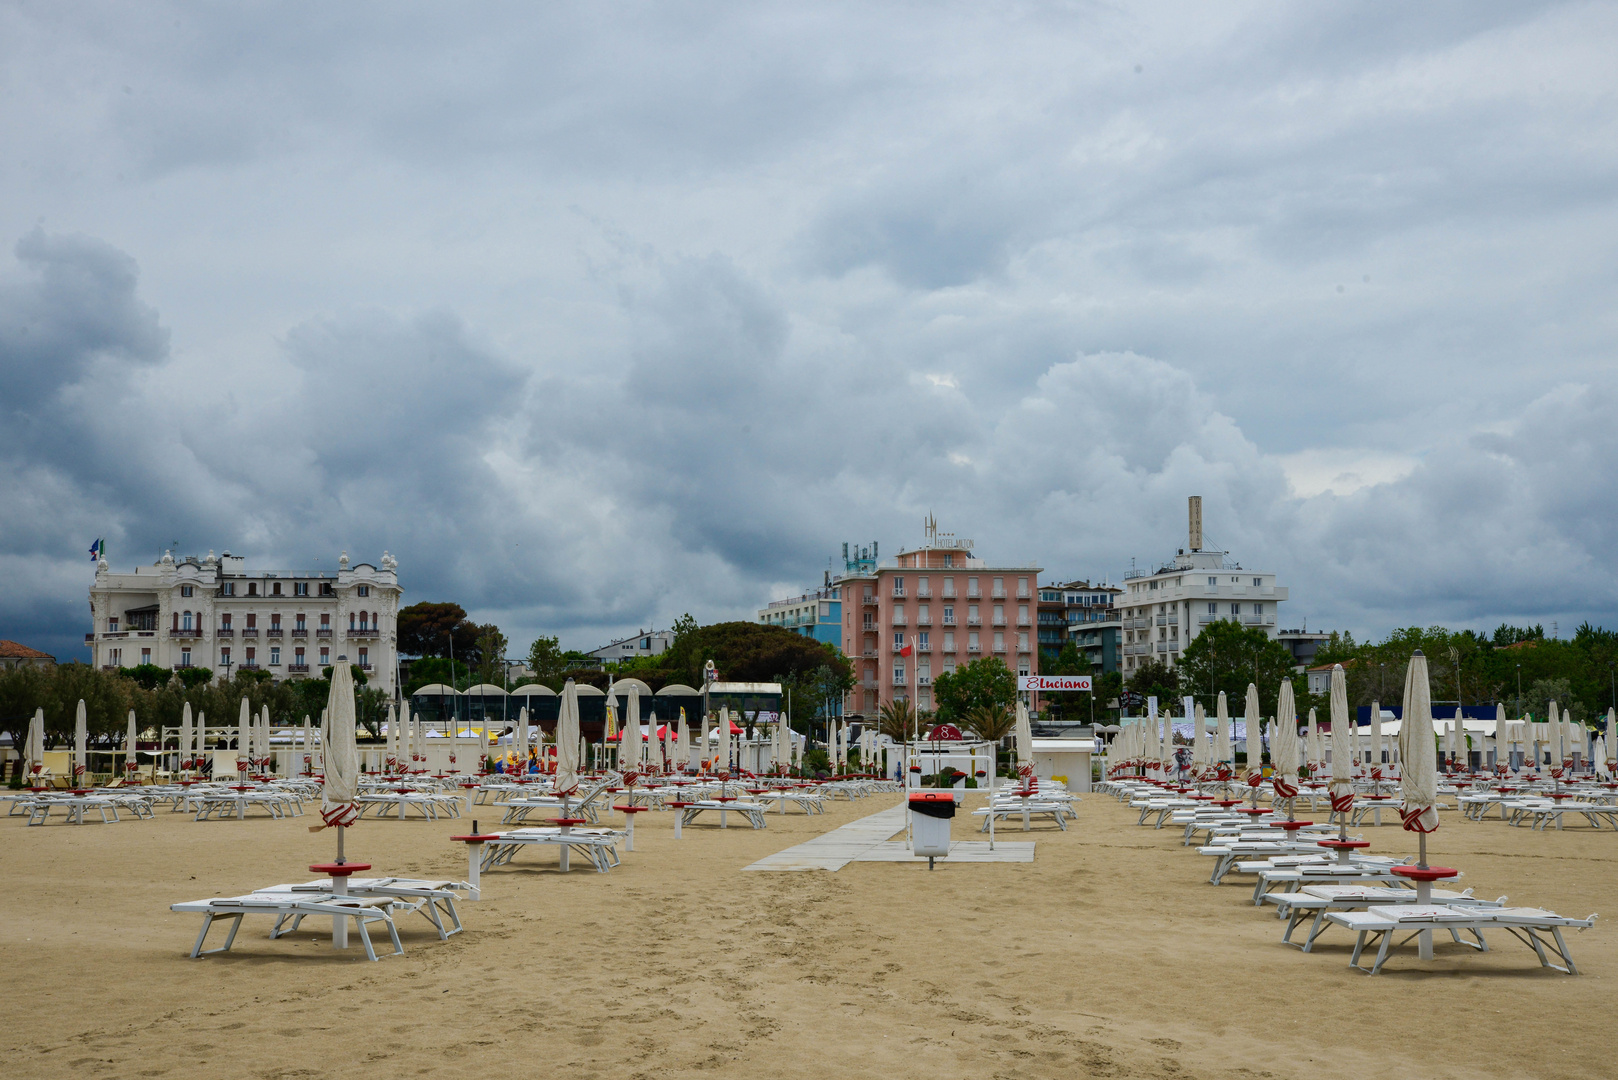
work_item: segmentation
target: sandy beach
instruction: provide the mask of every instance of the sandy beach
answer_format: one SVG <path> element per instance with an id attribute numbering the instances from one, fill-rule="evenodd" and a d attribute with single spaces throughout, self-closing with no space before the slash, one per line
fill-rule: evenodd
<path id="1" fill-rule="evenodd" d="M 4 1009 L 7 1076 L 382 1076 L 749 1077 L 1610 1077 L 1608 998 L 1618 954 L 1605 923 L 1570 939 L 1581 977 L 1542 970 L 1528 949 L 1497 933 L 1487 955 L 1443 946 L 1429 967 L 1407 953 L 1374 979 L 1347 969 L 1348 935 L 1337 932 L 1309 956 L 1279 943 L 1281 923 L 1251 905 L 1250 885 L 1208 886 L 1208 861 L 1179 846 L 1178 832 L 1139 829 L 1130 810 L 1092 793 L 1067 833 L 1047 827 L 1001 835 L 1038 841 L 1032 864 L 850 864 L 838 872 L 743 873 L 751 861 L 898 802 L 892 795 L 834 804 L 824 816 L 770 816 L 767 830 L 691 828 L 676 842 L 670 813 L 640 814 L 636 850 L 612 873 L 557 873 L 554 855 L 534 853 L 485 876 L 483 901 L 461 905 L 468 931 L 442 943 L 419 915 L 400 919 L 407 955 L 368 964 L 358 948 L 337 955 L 318 928 L 271 943 L 266 920 L 249 920 L 230 955 L 185 959 L 201 918 L 170 913 L 168 904 L 309 878 L 306 865 L 332 855 L 332 834 L 306 831 L 313 818 L 195 823 L 185 814 L 111 825 L 25 827 L 23 817 L 0 818 L 6 841 L 0 945 L 12 989 Z M 1578 915 L 1618 916 L 1612 871 L 1618 836 L 1581 829 L 1546 835 L 1447 814 L 1433 842 L 1434 861 L 1461 867 L 1478 894 Z M 464 877 L 464 848 L 447 840 L 471 822 L 388 821 L 351 829 L 347 851 L 385 874 Z M 1378 851 L 1410 851 L 1412 838 L 1394 825 L 1364 830 Z M 956 838 L 974 838 L 970 818 L 956 818 Z M 484 829 L 499 815 L 477 807 Z"/>

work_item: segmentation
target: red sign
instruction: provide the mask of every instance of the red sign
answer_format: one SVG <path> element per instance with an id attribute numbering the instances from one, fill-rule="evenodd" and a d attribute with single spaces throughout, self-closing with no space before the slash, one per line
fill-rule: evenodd
<path id="1" fill-rule="evenodd" d="M 956 726 L 949 724 L 939 724 L 928 735 L 928 741 L 962 741 L 963 737 L 961 731 Z"/>

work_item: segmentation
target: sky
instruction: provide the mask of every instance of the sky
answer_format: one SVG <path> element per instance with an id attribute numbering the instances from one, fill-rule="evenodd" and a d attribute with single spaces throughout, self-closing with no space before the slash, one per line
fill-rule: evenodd
<path id="1" fill-rule="evenodd" d="M 585 650 L 689 612 L 702 621 L 752 617 L 762 604 L 818 584 L 845 542 L 915 545 L 929 513 L 993 564 L 1039 564 L 1042 579 L 1120 579 L 1184 546 L 1187 495 L 1202 495 L 1207 542 L 1290 587 L 1280 622 L 1378 637 L 1399 625 L 1618 624 L 1618 5 L 1500 3 L 1005 3 L 105 4 L 0 1 L 0 636 L 82 659 L 93 539 L 104 536 L 113 569 L 211 550 L 247 555 L 249 571 L 320 570 L 394 554 L 408 601 L 451 600 L 504 629 L 517 655 L 540 633 Z"/>

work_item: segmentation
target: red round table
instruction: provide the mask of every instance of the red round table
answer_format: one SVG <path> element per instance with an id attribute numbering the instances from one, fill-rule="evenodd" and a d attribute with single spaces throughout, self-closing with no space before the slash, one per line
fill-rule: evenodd
<path id="1" fill-rule="evenodd" d="M 1310 821 L 1277 821 L 1269 824 L 1273 827 L 1281 829 L 1290 832 L 1315 824 Z"/>
<path id="2" fill-rule="evenodd" d="M 682 810 L 692 804 L 687 801 L 668 801 L 664 804 L 676 810 L 676 816 L 674 820 L 674 835 L 676 839 L 680 839 L 682 835 Z"/>
<path id="3" fill-rule="evenodd" d="M 1338 863 L 1347 864 L 1350 860 L 1350 854 L 1352 850 L 1370 847 L 1370 842 L 1363 840 L 1345 840 L 1331 839 L 1319 841 L 1320 846 L 1336 850 L 1338 854 Z"/>
<path id="4" fill-rule="evenodd" d="M 469 862 L 467 882 L 469 886 L 469 900 L 475 901 L 480 899 L 481 844 L 500 838 L 498 834 L 483 834 L 474 832 L 470 834 L 451 835 L 450 840 L 467 844 Z"/>
<path id="5" fill-rule="evenodd" d="M 1461 871 L 1453 868 L 1441 867 L 1427 867 L 1404 865 L 1392 867 L 1391 871 L 1394 875 L 1416 881 L 1417 903 L 1424 905 L 1432 904 L 1432 881 L 1457 877 Z M 1418 952 L 1421 960 L 1432 960 L 1432 939 L 1430 930 L 1422 930 L 1418 942 Z"/>
<path id="6" fill-rule="evenodd" d="M 348 896 L 348 877 L 355 873 L 371 869 L 371 864 L 346 863 L 322 863 L 310 864 L 309 871 L 330 876 L 332 880 L 332 892 L 337 896 Z M 335 948 L 347 948 L 347 920 L 345 916 L 333 916 L 333 944 Z"/>

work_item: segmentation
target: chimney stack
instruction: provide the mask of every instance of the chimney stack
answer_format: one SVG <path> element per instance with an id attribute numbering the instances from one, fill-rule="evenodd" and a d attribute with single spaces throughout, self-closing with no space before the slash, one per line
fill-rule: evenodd
<path id="1" fill-rule="evenodd" d="M 1191 496 L 1188 500 L 1189 532 L 1189 550 L 1194 552 L 1202 550 L 1203 544 L 1202 509 L 1202 496 Z"/>

